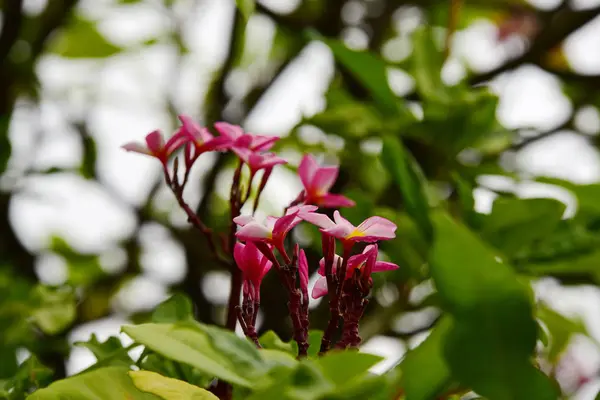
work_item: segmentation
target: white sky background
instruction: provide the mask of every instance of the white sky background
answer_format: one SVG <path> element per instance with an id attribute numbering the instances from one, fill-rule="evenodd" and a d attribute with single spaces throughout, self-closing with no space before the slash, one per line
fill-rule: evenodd
<path id="1" fill-rule="evenodd" d="M 11 217 L 20 238 L 30 250 L 44 249 L 49 235 L 57 233 L 81 251 L 104 251 L 107 255 L 107 266 L 118 266 L 122 252 L 115 248 L 115 242 L 129 236 L 137 224 L 129 205 L 142 203 L 160 171 L 154 160 L 122 151 L 118 146 L 130 140 L 143 140 L 145 133 L 158 128 L 169 133 L 172 128 L 164 104 L 165 92 L 174 91 L 176 106 L 193 117 L 199 108 L 212 71 L 218 68 L 225 55 L 224 43 L 228 35 L 234 0 L 203 0 L 182 30 L 191 52 L 184 61 L 184 68 L 178 80 L 172 81 L 175 53 L 167 46 L 157 46 L 116 56 L 104 62 L 66 60 L 49 56 L 40 61 L 38 71 L 43 88 L 41 113 L 37 115 L 23 106 L 15 114 L 10 134 L 14 147 L 13 168 L 24 168 L 31 159 L 31 144 L 39 140 L 34 162 L 37 168 L 78 166 L 82 153 L 76 134 L 67 128 L 66 117 L 91 111 L 92 128 L 99 150 L 99 168 L 102 180 L 109 183 L 112 194 L 76 176 L 59 175 L 29 178 L 18 184 L 24 188 L 11 204 Z M 313 114 L 323 107 L 323 97 L 333 73 L 332 56 L 324 45 L 312 42 L 276 83 L 243 125 L 251 132 L 284 135 L 299 121 L 301 114 Z M 517 71 L 497 77 L 493 86 L 501 96 L 498 117 L 508 128 L 535 127 L 545 130 L 558 126 L 571 116 L 572 106 L 553 77 L 532 66 L 525 66 Z M 163 282 L 175 282 L 182 278 L 185 261 L 182 250 L 159 225 L 145 227 L 142 237 L 144 275 L 134 281 L 115 300 L 116 311 L 151 307 L 167 296 Z M 524 149 L 516 155 L 518 166 L 534 174 L 555 176 L 583 183 L 600 181 L 600 157 L 580 136 L 565 130 Z M 149 4 L 115 8 L 110 0 L 84 0 L 80 11 L 88 17 L 101 20 L 100 29 L 116 44 L 129 46 L 159 35 L 169 29 L 170 21 Z M 456 35 L 452 59 L 444 72 L 444 78 L 451 81 L 462 73 L 461 60 L 477 71 L 489 69 L 503 62 L 507 50 L 494 42 L 495 28 L 487 22 L 478 22 L 468 30 Z M 539 293 L 558 309 L 583 315 L 596 339 L 600 339 L 600 321 L 595 315 L 600 304 L 600 291 L 594 288 L 564 290 L 551 282 L 542 282 Z M 566 42 L 565 52 L 572 66 L 580 73 L 600 74 L 600 19 L 596 19 Z M 269 200 L 270 212 L 279 212 L 300 191 L 299 179 L 286 171 L 279 171 L 272 179 L 263 198 Z M 518 185 L 493 177 L 485 181 L 487 186 L 513 189 L 523 196 L 553 196 L 572 205 L 572 199 L 543 185 Z M 121 316 L 89 324 L 73 333 L 72 340 L 87 340 L 92 331 L 103 337 L 117 333 L 123 321 Z M 45 255 L 39 259 L 39 275 L 50 283 L 64 279 L 65 269 L 57 257 Z M 387 355 L 393 363 L 405 349 L 398 341 L 388 338 L 377 338 L 365 345 L 365 350 Z M 258 44 L 257 52 L 272 40 L 273 28 L 259 19 L 250 22 L 250 35 Z M 581 111 L 577 120 L 592 136 L 600 130 L 598 112 L 588 109 Z M 69 367 L 71 373 L 83 369 L 94 360 L 86 349 L 75 349 Z M 592 372 L 600 363 L 600 356 L 584 345 L 576 349 L 579 359 Z M 475 192 L 478 210 L 489 211 L 494 197 L 491 191 L 478 188 Z M 264 0 L 264 4 L 282 11 L 293 9 L 295 0 Z M 244 74 L 236 74 L 229 84 L 232 90 L 244 90 Z M 195 172 L 198 180 L 213 160 L 204 155 Z M 25 0 L 27 7 L 34 14 L 45 2 L 41 0 Z M 580 0 L 572 2 L 582 8 L 598 5 L 598 0 Z M 580 394 L 579 399 L 593 398 L 599 383 Z M 212 278 L 226 293 L 226 276 L 217 274 Z M 559 1 L 531 0 L 542 8 L 555 6 Z M 346 38 L 359 45 L 361 33 L 349 32 Z M 191 1 L 181 1 L 181 15 L 189 13 Z M 198 187 L 189 189 L 191 200 L 198 201 Z M 168 207 L 173 203 L 168 195 L 162 195 L 163 206 Z M 96 101 L 89 95 L 98 92 Z M 407 19 L 401 26 L 411 25 Z"/>

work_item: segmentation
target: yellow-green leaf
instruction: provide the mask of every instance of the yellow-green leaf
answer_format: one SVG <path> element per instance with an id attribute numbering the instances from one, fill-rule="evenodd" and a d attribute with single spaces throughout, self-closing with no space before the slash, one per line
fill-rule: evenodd
<path id="1" fill-rule="evenodd" d="M 165 400 L 186 400 L 190 399 L 197 400 L 218 400 L 218 398 L 210 392 L 206 390 L 177 379 L 169 378 L 153 372 L 147 371 L 130 371 L 129 374 L 135 386 L 142 391 L 151 393 L 160 397 Z"/>

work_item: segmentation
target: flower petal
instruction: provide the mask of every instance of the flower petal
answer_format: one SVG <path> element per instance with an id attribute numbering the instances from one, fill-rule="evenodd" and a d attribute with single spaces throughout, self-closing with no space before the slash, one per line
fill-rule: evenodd
<path id="1" fill-rule="evenodd" d="M 273 146 L 280 138 L 277 136 L 275 136 L 253 135 L 252 138 L 253 138 L 252 142 L 250 146 L 251 150 L 256 151 L 266 151 L 270 150 Z"/>
<path id="2" fill-rule="evenodd" d="M 130 142 L 120 146 L 125 150 L 131 152 L 135 152 L 143 154 L 152 155 L 154 154 L 143 144 L 138 142 Z"/>
<path id="3" fill-rule="evenodd" d="M 380 261 L 376 261 L 372 272 L 380 272 L 394 270 L 399 268 L 399 266 L 395 264 L 390 262 Z"/>
<path id="4" fill-rule="evenodd" d="M 152 153 L 156 155 L 160 154 L 163 150 L 164 146 L 164 138 L 159 130 L 156 130 L 149 133 L 145 138 L 148 148 Z"/>
<path id="5" fill-rule="evenodd" d="M 318 206 L 312 205 L 301 205 L 297 206 L 293 206 L 289 208 L 286 212 L 286 216 L 287 215 L 295 213 L 298 213 L 298 216 L 318 210 Z"/>
<path id="6" fill-rule="evenodd" d="M 254 218 L 254 217 L 247 215 L 241 215 L 233 219 L 233 222 L 240 226 L 244 226 L 252 222 L 256 222 Z"/>
<path id="7" fill-rule="evenodd" d="M 225 122 L 216 122 L 214 125 L 215 129 L 223 136 L 230 138 L 231 140 L 235 140 L 243 135 L 244 133 L 243 129 L 239 126 L 230 124 Z"/>
<path id="8" fill-rule="evenodd" d="M 339 168 L 334 166 L 327 167 L 322 167 L 318 168 L 314 176 L 310 185 L 310 189 L 315 193 L 321 195 L 328 193 L 337 178 Z"/>
<path id="9" fill-rule="evenodd" d="M 298 264 L 300 280 L 300 288 L 304 290 L 307 288 L 308 282 L 308 263 L 307 258 L 303 249 L 299 251 L 298 260 Z"/>
<path id="10" fill-rule="evenodd" d="M 395 231 L 397 227 L 394 223 L 384 218 L 377 216 L 367 218 L 367 219 L 357 227 L 357 230 L 363 233 L 364 236 L 369 237 L 377 237 L 381 239 L 390 239 L 395 238 Z"/>
<path id="11" fill-rule="evenodd" d="M 244 244 L 240 242 L 236 242 L 235 246 L 234 247 L 234 259 L 238 267 L 241 271 L 245 271 L 247 264 L 245 260 L 244 253 L 245 246 Z"/>
<path id="12" fill-rule="evenodd" d="M 239 239 L 252 241 L 253 240 L 261 240 L 270 239 L 272 234 L 268 228 L 263 225 L 256 222 L 250 222 L 238 230 L 236 235 Z"/>
<path id="13" fill-rule="evenodd" d="M 335 224 L 327 215 L 313 212 L 305 213 L 299 212 L 298 215 L 301 219 L 319 227 L 323 229 L 329 229 L 335 227 Z"/>
<path id="14" fill-rule="evenodd" d="M 274 225 L 273 230 L 273 236 L 278 238 L 279 240 L 283 240 L 289 231 L 299 223 L 302 221 L 300 218 L 297 218 L 297 214 L 289 214 L 278 218 Z"/>
<path id="15" fill-rule="evenodd" d="M 312 186 L 312 182 L 319 167 L 317 162 L 314 157 L 310 154 L 306 154 L 302 159 L 298 168 L 298 173 L 304 187 L 307 191 L 311 191 Z"/>
<path id="16" fill-rule="evenodd" d="M 312 291 L 312 295 L 313 299 L 317 299 L 327 294 L 328 292 L 327 281 L 325 277 L 321 277 L 316 281 Z"/>
<path id="17" fill-rule="evenodd" d="M 324 208 L 331 208 L 350 207 L 355 207 L 355 202 L 342 195 L 336 194 L 330 194 L 328 193 L 318 198 L 316 202 L 317 205 Z"/>
<path id="18" fill-rule="evenodd" d="M 335 253 L 334 258 L 334 260 L 332 268 L 332 272 L 335 273 L 337 269 L 337 266 L 342 264 L 341 263 L 343 262 L 343 258 Z M 322 276 L 325 276 L 325 258 L 323 258 L 319 261 L 319 265 L 318 274 Z"/>

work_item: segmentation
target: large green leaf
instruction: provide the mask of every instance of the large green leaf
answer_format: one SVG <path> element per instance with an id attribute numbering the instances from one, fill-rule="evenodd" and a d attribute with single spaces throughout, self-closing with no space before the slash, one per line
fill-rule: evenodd
<path id="1" fill-rule="evenodd" d="M 92 334 L 90 339 L 85 342 L 75 342 L 74 344 L 78 346 L 84 347 L 91 351 L 96 358 L 97 363 L 92 366 L 96 368 L 100 366 L 108 366 L 108 365 L 129 367 L 134 363 L 128 354 L 128 348 L 124 348 L 121 341 L 118 337 L 114 336 L 109 337 L 103 342 L 99 340 L 95 334 Z"/>
<path id="2" fill-rule="evenodd" d="M 290 354 L 294 354 L 293 345 L 290 343 L 283 342 L 275 332 L 270 330 L 261 335 L 259 341 L 264 349 L 270 349 L 283 351 Z"/>
<path id="3" fill-rule="evenodd" d="M 146 346 L 157 353 L 169 359 L 190 365 L 207 374 L 244 387 L 251 387 L 256 383 L 252 380 L 263 371 L 255 369 L 247 369 L 248 364 L 240 365 L 235 364 L 242 356 L 230 359 L 231 353 L 224 353 L 214 348 L 210 337 L 199 326 L 189 323 L 180 323 L 178 324 L 146 324 L 131 326 L 123 326 L 123 331 L 137 342 Z M 222 338 L 222 342 L 228 342 L 230 338 Z M 245 342 L 242 338 L 235 338 L 240 342 Z M 238 344 L 231 348 L 241 348 Z M 246 355 L 246 361 L 251 357 Z M 244 352 L 250 351 L 245 347 Z"/>
<path id="4" fill-rule="evenodd" d="M 514 399 L 548 400 L 557 398 L 556 386 L 531 364 L 537 337 L 537 325 L 534 318 L 529 290 L 519 280 L 511 267 L 499 261 L 494 254 L 475 234 L 446 215 L 440 212 L 435 215 L 436 236 L 430 259 L 431 271 L 443 308 L 452 315 L 454 323 L 445 338 L 444 355 L 454 378 L 483 396 L 499 400 Z"/>
<path id="5" fill-rule="evenodd" d="M 159 305 L 152 314 L 152 322 L 163 323 L 167 323 L 183 321 L 194 321 L 193 306 L 191 300 L 185 295 L 180 293 L 176 293 Z"/>
<path id="6" fill-rule="evenodd" d="M 551 363 L 555 363 L 566 348 L 572 336 L 579 334 L 588 336 L 587 330 L 582 320 L 571 318 L 567 318 L 544 304 L 540 304 L 537 309 L 537 316 L 544 324 L 548 330 L 551 337 L 550 344 L 547 349 L 547 355 L 548 359 Z"/>
<path id="7" fill-rule="evenodd" d="M 448 316 L 444 316 L 439 322 L 425 341 L 407 354 L 399 367 L 402 373 L 401 378 L 402 386 L 407 400 L 422 400 L 435 399 L 447 387 L 451 380 L 451 376 L 450 371 L 443 356 L 444 341 L 446 335 L 452 326 L 452 319 Z"/>
<path id="8" fill-rule="evenodd" d="M 404 148 L 399 140 L 394 137 L 388 136 L 384 138 L 382 157 L 383 163 L 394 179 L 403 197 L 403 201 L 408 214 L 415 220 L 428 239 L 431 239 L 433 235 L 433 230 L 429 215 L 429 206 L 424 187 L 425 181 L 418 165 L 414 159 Z"/>
<path id="9" fill-rule="evenodd" d="M 435 39 L 433 29 L 422 27 L 413 32 L 413 42 L 414 46 L 412 59 L 413 65 L 412 74 L 415 78 L 417 90 L 424 99 L 439 101 L 443 103 L 451 103 L 451 97 L 446 87 L 442 81 L 441 72 L 444 61 L 444 56 L 438 43 Z"/>
<path id="10" fill-rule="evenodd" d="M 81 16 L 77 16 L 55 36 L 49 46 L 50 52 L 69 58 L 105 58 L 116 54 L 122 51 L 123 49 L 109 42 L 97 29 L 96 23 L 86 19 Z"/>
<path id="11" fill-rule="evenodd" d="M 46 388 L 34 392 L 28 399 L 33 400 L 53 400 L 70 399 L 68 400 L 113 399 L 144 400 L 160 400 L 161 398 L 150 393 L 146 393 L 137 389 L 128 375 L 128 369 L 121 367 L 105 367 L 86 373 L 55 382 Z"/>
<path id="12" fill-rule="evenodd" d="M 313 39 L 322 41 L 330 47 L 337 61 L 343 65 L 371 94 L 381 110 L 388 115 L 393 116 L 401 116 L 408 117 L 410 114 L 407 109 L 399 107 L 399 101 L 397 97 L 392 91 L 389 85 L 387 77 L 387 67 L 383 60 L 374 54 L 367 51 L 361 51 L 351 50 L 338 40 L 328 39 L 316 33 L 311 32 L 309 36 Z"/>
<path id="13" fill-rule="evenodd" d="M 135 386 L 142 391 L 154 394 L 165 400 L 218 400 L 218 397 L 206 390 L 183 381 L 163 376 L 154 372 L 144 371 L 130 371 L 129 375 L 132 379 Z"/>
<path id="14" fill-rule="evenodd" d="M 333 351 L 327 353 L 322 357 L 317 360 L 317 364 L 322 368 L 326 377 L 336 385 L 344 386 L 348 382 L 357 380 L 366 375 L 369 369 L 382 360 L 382 358 L 373 354 L 360 353 L 356 351 Z"/>
<path id="15" fill-rule="evenodd" d="M 512 255 L 523 249 L 536 240 L 543 238 L 553 231 L 561 221 L 565 208 L 564 204 L 556 200 L 548 198 L 540 198 L 522 199 L 501 197 L 494 202 L 491 214 L 483 220 L 482 231 L 485 238 L 508 255 Z"/>
<path id="16" fill-rule="evenodd" d="M 10 399 L 26 398 L 24 396 L 34 390 L 42 388 L 48 385 L 52 380 L 53 373 L 52 370 L 43 365 L 34 355 L 32 355 L 20 365 L 15 375 L 4 383 L 3 387 L 0 386 L 0 398 L 4 398 L 1 393 L 3 388 L 6 396 Z"/>

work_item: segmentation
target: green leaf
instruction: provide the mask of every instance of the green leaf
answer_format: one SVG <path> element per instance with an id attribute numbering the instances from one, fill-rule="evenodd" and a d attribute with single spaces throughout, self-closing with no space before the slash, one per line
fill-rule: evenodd
<path id="1" fill-rule="evenodd" d="M 351 74 L 369 91 L 383 112 L 388 115 L 394 116 L 409 115 L 408 111 L 399 107 L 399 102 L 397 96 L 392 92 L 387 79 L 387 67 L 383 60 L 374 54 L 366 51 L 361 51 L 351 50 L 338 40 L 328 39 L 315 32 L 310 32 L 309 37 L 314 40 L 320 40 L 329 46 L 338 62 L 348 69 Z"/>
<path id="2" fill-rule="evenodd" d="M 255 383 L 251 378 L 258 371 L 252 370 L 244 370 L 235 364 L 234 360 L 228 358 L 228 354 L 221 353 L 214 348 L 208 335 L 198 327 L 188 323 L 182 324 L 145 324 L 133 326 L 125 326 L 121 329 L 137 342 L 144 345 L 167 358 L 190 365 L 207 374 L 237 385 L 251 388 Z M 244 342 L 241 338 L 237 340 Z"/>
<path id="3" fill-rule="evenodd" d="M 36 306 L 32 311 L 31 316 L 34 322 L 39 326 L 41 330 L 50 335 L 56 334 L 62 331 L 66 328 L 74 321 L 76 314 L 75 296 L 72 290 L 66 289 L 54 289 L 43 286 L 39 286 L 34 291 L 32 295 Z"/>
<path id="4" fill-rule="evenodd" d="M 482 231 L 484 237 L 501 250 L 509 255 L 515 254 L 535 241 L 544 237 L 558 227 L 565 209 L 565 205 L 557 200 L 545 198 L 519 199 L 501 197 L 494 202 L 491 214 L 483 220 Z"/>
<path id="5" fill-rule="evenodd" d="M 236 5 L 245 19 L 248 20 L 254 12 L 255 8 L 255 0 L 234 0 L 236 1 Z"/>
<path id="6" fill-rule="evenodd" d="M 407 354 L 399 367 L 402 372 L 401 380 L 407 400 L 423 400 L 434 399 L 446 389 L 451 380 L 451 374 L 443 355 L 445 337 L 452 326 L 452 320 L 450 316 L 446 316 L 441 319 L 428 337 L 418 346 Z"/>
<path id="7" fill-rule="evenodd" d="M 152 314 L 152 322 L 161 323 L 167 323 L 185 321 L 194 321 L 193 306 L 191 300 L 185 295 L 180 293 L 176 293 L 159 305 Z"/>
<path id="8" fill-rule="evenodd" d="M 92 366 L 97 368 L 99 366 L 115 365 L 129 367 L 134 363 L 128 354 L 128 349 L 123 347 L 121 341 L 118 337 L 114 336 L 109 337 L 103 342 L 100 341 L 95 334 L 92 334 L 90 339 L 86 342 L 75 342 L 74 345 L 84 347 L 90 350 L 97 359 L 97 363 Z"/>
<path id="9" fill-rule="evenodd" d="M 547 355 L 548 359 L 551 363 L 556 363 L 563 352 L 566 348 L 572 336 L 577 334 L 581 334 L 590 337 L 582 320 L 573 318 L 568 318 L 543 304 L 539 304 L 537 310 L 537 316 L 544 324 L 547 328 L 551 337 Z"/>
<path id="10" fill-rule="evenodd" d="M 38 390 L 28 397 L 29 400 L 50 400 L 71 399 L 75 400 L 94 399 L 116 399 L 139 400 L 157 400 L 162 399 L 155 395 L 143 392 L 137 389 L 128 375 L 128 369 L 121 367 L 105 367 L 86 373 L 74 376 L 61 380 L 55 382 L 46 388 Z"/>
<path id="11" fill-rule="evenodd" d="M 382 360 L 380 356 L 364 353 L 360 353 L 356 351 L 332 351 L 327 353 L 316 361 L 323 371 L 325 376 L 336 385 L 344 386 L 348 382 L 356 380 L 367 374 L 369 369 Z"/>
<path id="12" fill-rule="evenodd" d="M 425 182 L 419 166 L 412 156 L 404 148 L 398 139 L 387 135 L 383 140 L 382 162 L 395 181 L 403 197 L 403 202 L 409 215 L 415 220 L 424 233 L 426 238 L 431 239 L 433 235 L 433 229 L 429 214 L 429 207 L 424 188 Z"/>
<path id="13" fill-rule="evenodd" d="M 444 309 L 453 316 L 453 324 L 445 338 L 444 355 L 453 377 L 465 386 L 486 397 L 502 400 L 507 399 L 557 399 L 556 388 L 549 379 L 534 367 L 531 362 L 537 338 L 537 325 L 533 315 L 530 292 L 519 280 L 511 267 L 498 261 L 493 251 L 485 246 L 473 232 L 455 222 L 442 212 L 435 214 L 436 237 L 430 256 L 431 272 Z"/>
<path id="14" fill-rule="evenodd" d="M 68 58 L 105 58 L 116 54 L 122 51 L 122 48 L 111 43 L 98 31 L 95 22 L 88 20 L 81 16 L 77 16 L 72 22 L 65 27 L 54 37 L 49 46 L 49 52 Z"/>
<path id="15" fill-rule="evenodd" d="M 34 390 L 42 388 L 48 385 L 52 380 L 53 373 L 51 369 L 45 366 L 39 361 L 35 355 L 32 355 L 20 365 L 15 375 L 4 383 L 4 390 L 9 393 L 11 399 L 24 398 L 24 395 L 29 393 Z"/>
<path id="16" fill-rule="evenodd" d="M 434 37 L 434 33 L 432 29 L 428 27 L 416 29 L 413 34 L 413 53 L 412 57 L 413 65 L 412 74 L 415 79 L 417 91 L 423 98 L 448 103 L 452 100 L 444 83 L 442 82 L 441 73 L 444 61 L 444 55 Z"/>
<path id="17" fill-rule="evenodd" d="M 290 354 L 295 355 L 292 344 L 288 342 L 288 343 L 283 342 L 274 331 L 270 330 L 262 335 L 259 339 L 260 344 L 264 349 L 268 349 L 279 350 Z"/>
<path id="18" fill-rule="evenodd" d="M 204 389 L 195 386 L 183 381 L 171 378 L 165 377 L 156 373 L 147 371 L 129 371 L 129 375 L 132 379 L 135 386 L 142 391 L 154 394 L 165 400 L 185 400 L 189 399 L 200 400 L 218 400 L 218 398 L 210 392 Z"/>

